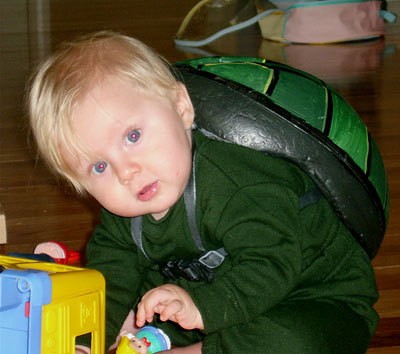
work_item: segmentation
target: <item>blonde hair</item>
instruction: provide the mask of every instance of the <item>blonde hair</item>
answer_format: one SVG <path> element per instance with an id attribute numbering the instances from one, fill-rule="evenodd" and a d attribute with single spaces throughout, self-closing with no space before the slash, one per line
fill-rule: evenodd
<path id="1" fill-rule="evenodd" d="M 75 134 L 72 124 L 72 112 L 74 107 L 94 85 L 109 75 L 113 75 L 130 80 L 141 93 L 156 95 L 161 98 L 171 100 L 177 89 L 177 81 L 168 62 L 139 40 L 120 34 L 108 31 L 102 31 L 82 37 L 73 42 L 65 43 L 52 55 L 38 67 L 31 80 L 28 96 L 28 104 L 30 124 L 39 152 L 52 170 L 64 177 L 73 185 L 78 192 L 83 193 L 85 188 L 80 182 L 75 170 L 71 167 L 63 157 L 62 151 L 68 151 L 74 154 L 88 154 L 84 145 Z"/>

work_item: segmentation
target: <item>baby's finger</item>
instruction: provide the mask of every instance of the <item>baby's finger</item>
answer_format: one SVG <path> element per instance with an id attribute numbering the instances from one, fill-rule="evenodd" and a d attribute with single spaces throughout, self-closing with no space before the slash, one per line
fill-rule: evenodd
<path id="1" fill-rule="evenodd" d="M 145 321 L 145 315 L 144 311 L 139 304 L 137 308 L 135 319 L 136 326 L 138 327 L 142 327 L 144 325 Z"/>
<path id="2" fill-rule="evenodd" d="M 181 302 L 175 300 L 169 303 L 161 309 L 159 309 L 160 318 L 162 321 L 173 320 L 174 322 L 176 314 L 182 309 Z"/>
<path id="3" fill-rule="evenodd" d="M 151 306 L 147 306 L 147 305 L 143 303 L 139 303 L 136 315 L 136 324 L 139 328 L 145 325 L 146 321 L 148 322 L 152 322 L 154 315 L 154 310 Z"/>

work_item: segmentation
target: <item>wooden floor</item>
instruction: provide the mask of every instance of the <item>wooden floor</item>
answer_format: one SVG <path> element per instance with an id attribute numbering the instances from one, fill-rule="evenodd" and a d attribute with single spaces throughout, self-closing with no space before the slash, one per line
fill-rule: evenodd
<path id="1" fill-rule="evenodd" d="M 361 115 L 381 150 L 387 169 L 391 193 L 391 216 L 386 235 L 379 253 L 373 261 L 381 296 L 376 307 L 382 318 L 368 353 L 400 353 L 400 24 L 388 25 L 385 39 L 349 45 L 303 46 L 281 46 L 262 39 L 257 26 L 222 38 L 209 47 L 191 51 L 175 48 L 173 38 L 183 17 L 197 1 L 193 0 L 168 0 L 106 1 L 72 0 L 68 1 L 32 0 L 0 0 L 0 200 L 7 230 L 7 243 L 0 246 L 0 253 L 19 252 L 31 252 L 37 243 L 50 240 L 59 240 L 76 250 L 82 250 L 98 217 L 98 207 L 94 201 L 77 198 L 70 189 L 54 178 L 40 161 L 36 161 L 32 151 L 25 119 L 24 97 L 25 83 L 32 67 L 61 41 L 70 39 L 81 33 L 102 29 L 113 29 L 142 39 L 172 61 L 203 55 L 214 54 L 261 56 L 280 61 L 310 72 L 327 81 L 343 95 Z M 400 14 L 400 0 L 388 1 L 390 9 Z M 0 217 L 0 241 L 5 239 L 2 222 Z M 208 21 L 211 25 L 217 20 L 211 14 Z"/>

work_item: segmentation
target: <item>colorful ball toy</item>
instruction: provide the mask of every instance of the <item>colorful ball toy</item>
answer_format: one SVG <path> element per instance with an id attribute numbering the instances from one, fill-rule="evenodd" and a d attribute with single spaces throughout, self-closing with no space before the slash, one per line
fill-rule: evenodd
<path id="1" fill-rule="evenodd" d="M 130 333 L 125 332 L 121 333 L 121 340 L 119 344 L 117 349 L 116 354 L 143 354 L 141 353 L 153 354 L 161 351 L 170 349 L 171 345 L 170 341 L 168 337 L 163 331 L 152 326 L 144 326 L 134 335 Z"/>

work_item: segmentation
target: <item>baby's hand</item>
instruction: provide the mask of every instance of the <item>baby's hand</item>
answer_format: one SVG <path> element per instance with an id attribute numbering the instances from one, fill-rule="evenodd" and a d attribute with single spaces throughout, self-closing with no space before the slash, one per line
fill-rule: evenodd
<path id="1" fill-rule="evenodd" d="M 84 346 L 78 345 L 75 348 L 75 354 L 90 354 L 91 352 L 90 348 Z"/>
<path id="2" fill-rule="evenodd" d="M 136 317 L 136 326 L 141 327 L 147 322 L 152 322 L 153 320 L 154 314 L 158 313 L 162 321 L 170 320 L 177 323 L 184 329 L 204 329 L 204 327 L 201 315 L 187 291 L 180 287 L 172 284 L 166 284 L 149 291 L 143 296 L 138 306 Z"/>

